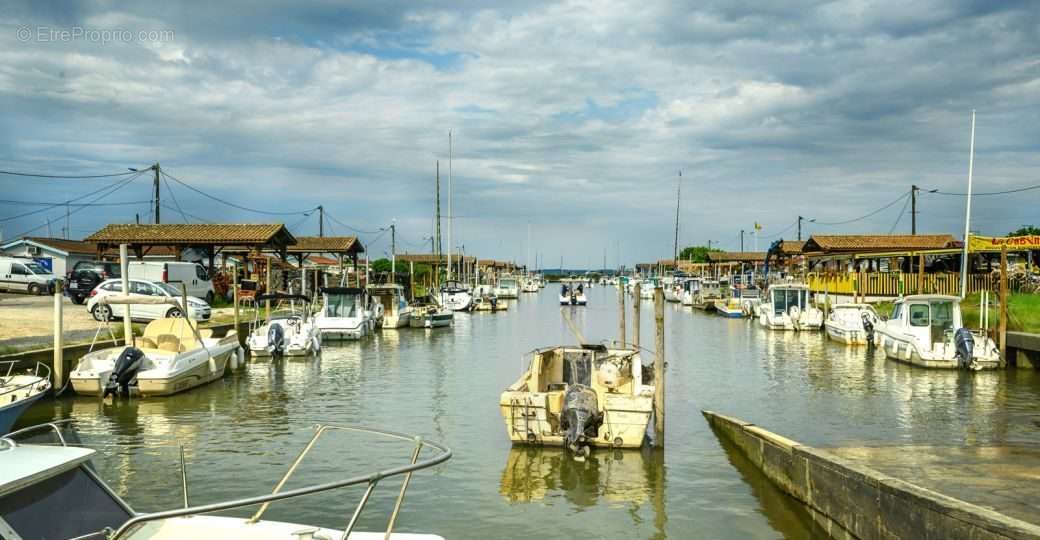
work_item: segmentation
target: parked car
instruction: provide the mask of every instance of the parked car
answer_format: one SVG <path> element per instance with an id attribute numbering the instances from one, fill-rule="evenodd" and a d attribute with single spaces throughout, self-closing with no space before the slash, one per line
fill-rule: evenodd
<path id="1" fill-rule="evenodd" d="M 130 296 L 167 297 L 175 299 L 178 305 L 162 304 L 135 304 L 130 306 L 130 315 L 133 320 L 150 320 L 181 316 L 181 293 L 176 287 L 160 281 L 137 279 L 129 279 Z M 98 302 L 100 297 L 122 294 L 122 284 L 120 279 L 110 279 L 103 282 L 91 291 L 87 305 L 88 310 L 97 321 L 104 321 L 123 317 L 122 307 L 117 307 L 114 311 L 110 305 L 103 305 Z M 187 297 L 189 318 L 199 321 L 210 320 L 211 308 L 204 300 L 191 296 Z"/>
<path id="2" fill-rule="evenodd" d="M 17 292 L 27 292 L 31 294 L 43 294 L 53 291 L 55 276 L 48 270 L 32 259 L 13 257 L 0 257 L 0 290 L 5 290 Z"/>
<path id="3" fill-rule="evenodd" d="M 119 262 L 101 261 L 81 261 L 76 263 L 72 270 L 67 275 L 63 293 L 75 304 L 83 304 L 90 293 L 97 285 L 108 279 L 121 277 L 121 271 Z"/>
<path id="4" fill-rule="evenodd" d="M 214 293 L 214 288 L 208 272 L 201 264 L 187 262 L 151 262 L 131 261 L 128 266 L 128 277 L 172 284 L 179 290 L 179 284 L 183 282 L 189 295 L 204 299 L 208 303 L 213 301 Z"/>

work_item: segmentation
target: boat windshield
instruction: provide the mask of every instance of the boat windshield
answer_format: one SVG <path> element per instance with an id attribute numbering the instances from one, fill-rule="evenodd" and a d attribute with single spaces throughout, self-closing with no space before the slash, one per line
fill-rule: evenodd
<path id="1" fill-rule="evenodd" d="M 910 326 L 929 326 L 944 331 L 954 329 L 956 325 L 954 303 L 952 300 L 933 300 L 925 304 L 912 304 L 909 306 Z"/>
<path id="2" fill-rule="evenodd" d="M 808 291 L 804 289 L 774 289 L 773 294 L 773 305 L 775 314 L 781 314 L 787 312 L 791 306 L 797 306 L 804 311 L 807 304 Z"/>
<path id="3" fill-rule="evenodd" d="M 516 286 L 516 282 L 515 279 L 509 278 L 504 278 L 500 280 L 500 285 L 503 287 L 507 287 L 507 288 Z"/>
<path id="4" fill-rule="evenodd" d="M 360 299 L 359 295 L 343 294 L 330 294 L 326 296 L 324 315 L 330 317 L 358 317 L 358 311 L 361 307 Z"/>

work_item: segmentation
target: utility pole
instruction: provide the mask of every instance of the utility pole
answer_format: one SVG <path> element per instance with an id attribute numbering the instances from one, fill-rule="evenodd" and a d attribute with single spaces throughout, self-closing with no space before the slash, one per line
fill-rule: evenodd
<path id="1" fill-rule="evenodd" d="M 395 237 L 396 233 L 396 220 L 390 225 L 391 233 L 391 283 L 395 283 L 396 279 L 396 241 Z"/>
<path id="2" fill-rule="evenodd" d="M 440 207 L 439 160 L 436 161 L 436 180 L 435 184 L 436 188 L 435 205 L 436 205 L 435 216 L 435 247 L 434 251 L 435 259 L 434 269 L 435 283 L 437 283 L 439 274 L 439 267 L 441 263 L 441 230 Z"/>
<path id="3" fill-rule="evenodd" d="M 975 134 L 975 111 L 973 108 L 972 112 L 970 144 L 969 167 L 968 175 L 965 220 L 961 268 L 960 296 L 963 300 L 967 293 L 967 276 L 969 269 L 970 222 L 971 212 L 973 172 L 974 156 Z"/>
<path id="4" fill-rule="evenodd" d="M 797 220 L 798 224 L 797 231 L 797 237 L 798 241 L 802 241 L 802 222 L 804 218 L 803 217 L 799 215 Z"/>
<path id="5" fill-rule="evenodd" d="M 675 231 L 673 250 L 673 261 L 677 261 L 678 257 L 678 246 L 679 224 L 680 211 L 681 191 L 681 169 L 678 174 L 677 187 L 677 201 L 676 208 Z"/>
<path id="6" fill-rule="evenodd" d="M 740 232 L 740 246 L 741 252 L 744 252 L 744 239 L 745 231 L 743 228 Z"/>
<path id="7" fill-rule="evenodd" d="M 917 195 L 920 188 L 916 185 L 912 185 L 911 192 L 911 199 L 912 235 L 916 235 L 917 227 Z"/>
<path id="8" fill-rule="evenodd" d="M 319 237 L 324 237 L 324 214 L 323 205 L 318 205 L 319 217 Z"/>
<path id="9" fill-rule="evenodd" d="M 161 170 L 158 161 L 153 165 L 154 177 L 154 224 L 161 224 L 160 215 L 160 174 Z"/>

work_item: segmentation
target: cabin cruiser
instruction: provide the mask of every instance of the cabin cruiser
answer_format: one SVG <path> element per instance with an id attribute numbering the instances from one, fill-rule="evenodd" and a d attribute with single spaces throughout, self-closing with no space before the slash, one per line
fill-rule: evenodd
<path id="1" fill-rule="evenodd" d="M 528 293 L 535 293 L 539 292 L 540 288 L 538 283 L 536 279 L 532 277 L 528 277 L 523 279 L 521 283 L 521 292 Z"/>
<path id="2" fill-rule="evenodd" d="M 729 318 L 739 318 L 750 317 L 759 303 L 759 293 L 758 288 L 737 286 L 730 289 L 730 297 L 725 300 L 720 300 L 716 302 L 715 306 L 717 314 Z"/>
<path id="3" fill-rule="evenodd" d="M 976 370 L 999 367 L 999 352 L 994 341 L 981 332 L 973 332 L 963 326 L 959 296 L 929 295 L 909 295 L 896 300 L 890 318 L 876 328 L 878 346 L 883 349 L 887 358 L 921 367 L 955 369 L 960 368 Z"/>
<path id="4" fill-rule="evenodd" d="M 110 394 L 128 395 L 135 393 L 145 396 L 165 396 L 191 389 L 222 378 L 229 360 L 234 356 L 237 362 L 244 356 L 234 329 L 221 338 L 212 337 L 212 329 L 199 329 L 196 322 L 189 319 L 182 313 L 181 317 L 157 319 L 149 322 L 141 337 L 133 336 L 130 345 L 94 350 L 100 328 L 91 344 L 89 352 L 82 357 L 70 374 L 70 381 L 76 394 L 106 397 Z M 166 303 L 180 305 L 174 298 L 109 295 L 97 300 L 107 306 L 145 303 Z"/>
<path id="5" fill-rule="evenodd" d="M 507 274 L 499 278 L 497 287 L 495 293 L 498 298 L 510 299 L 514 299 L 518 298 L 518 284 L 517 279 L 511 275 Z"/>
<path id="6" fill-rule="evenodd" d="M 490 285 L 480 284 L 474 288 L 474 298 L 469 311 L 495 312 L 507 310 L 509 305 L 508 301 L 498 298 L 495 292 L 495 287 Z"/>
<path id="7" fill-rule="evenodd" d="M 302 356 L 320 352 L 321 346 L 321 332 L 315 321 L 309 300 L 306 296 L 280 293 L 261 294 L 255 298 L 256 304 L 267 301 L 289 301 L 291 313 L 274 315 L 269 319 L 261 319 L 259 306 L 255 310 L 254 319 L 250 326 L 250 333 L 246 340 L 251 356 L 258 357 Z M 298 314 L 295 306 L 297 300 L 302 304 Z"/>
<path id="8" fill-rule="evenodd" d="M 51 388 L 50 378 L 51 370 L 47 365 L 37 362 L 34 372 L 18 373 L 14 371 L 17 361 L 11 360 L 0 362 L 0 368 L 5 374 L 0 377 L 0 435 L 6 434 L 22 414 L 26 410 L 34 403 L 44 396 Z"/>
<path id="9" fill-rule="evenodd" d="M 707 311 L 713 311 L 716 307 L 716 302 L 722 300 L 721 286 L 718 280 L 703 280 L 697 293 L 693 295 L 691 307 Z"/>
<path id="10" fill-rule="evenodd" d="M 632 348 L 609 348 L 603 345 L 586 344 L 578 346 L 560 346 L 543 348 L 530 352 L 527 371 L 501 394 L 499 405 L 508 436 L 513 444 L 564 446 L 579 456 L 590 454 L 590 446 L 616 448 L 637 448 L 643 445 L 653 409 L 653 371 L 642 366 L 639 350 Z"/>
<path id="11" fill-rule="evenodd" d="M 584 285 L 580 283 L 576 285 L 572 284 L 562 284 L 559 299 L 560 305 L 568 305 L 583 306 L 587 305 L 587 298 L 584 291 Z"/>
<path id="12" fill-rule="evenodd" d="M 316 324 L 319 329 L 323 340 L 335 339 L 348 340 L 355 340 L 363 338 L 369 335 L 373 329 L 374 325 L 371 312 L 368 305 L 369 301 L 364 289 L 348 287 L 325 287 L 320 290 L 323 297 L 323 307 L 314 318 Z"/>
<path id="13" fill-rule="evenodd" d="M 641 298 L 646 299 L 654 299 L 654 291 L 657 285 L 656 280 L 650 279 L 641 282 L 639 292 Z"/>
<path id="14" fill-rule="evenodd" d="M 703 281 L 701 277 L 694 277 L 682 282 L 683 290 L 681 298 L 682 305 L 692 307 L 694 304 L 694 299 L 699 295 Z"/>
<path id="15" fill-rule="evenodd" d="M 462 283 L 458 281 L 450 280 L 441 285 L 439 299 L 440 305 L 453 311 L 464 311 L 468 310 L 472 301 L 473 297 L 469 289 Z"/>
<path id="16" fill-rule="evenodd" d="M 110 540 L 205 539 L 306 540 L 345 538 L 356 540 L 443 540 L 437 535 L 392 532 L 412 473 L 446 462 L 453 455 L 449 448 L 428 440 L 376 429 L 353 426 L 317 425 L 308 444 L 273 491 L 242 498 L 189 506 L 187 474 L 183 460 L 181 466 L 184 506 L 154 513 L 137 513 L 98 474 L 91 461 L 96 455 L 94 450 L 81 446 L 69 422 L 56 422 L 26 428 L 0 438 L 0 524 L 6 539 L 105 539 Z M 365 435 L 366 440 L 377 438 L 400 441 L 408 450 L 397 467 L 355 476 L 336 470 L 326 471 L 320 483 L 287 489 L 282 488 L 313 448 L 332 446 L 321 437 L 335 432 Z M 302 495 L 337 490 L 352 486 L 368 488 L 353 510 L 353 517 L 342 531 L 309 524 L 292 523 L 262 519 L 270 504 L 292 498 L 295 505 L 308 505 Z M 386 529 L 377 533 L 354 531 L 358 517 L 365 508 L 378 481 L 403 477 Z M 212 514 L 217 511 L 236 510 L 240 512 L 249 508 L 251 518 Z M 426 450 L 422 460 L 417 459 Z"/>
<path id="17" fill-rule="evenodd" d="M 785 283 L 771 285 L 768 289 L 765 297 L 759 306 L 758 311 L 759 322 L 763 327 L 780 330 L 818 330 L 822 326 L 823 320 L 822 312 L 811 304 L 809 287 L 803 284 Z"/>
<path id="18" fill-rule="evenodd" d="M 668 302 L 678 303 L 682 301 L 684 282 L 687 278 L 683 277 L 674 277 L 668 285 L 664 287 L 664 299 Z"/>
<path id="19" fill-rule="evenodd" d="M 415 328 L 432 328 L 447 327 L 452 325 L 454 317 L 454 311 L 434 305 L 429 305 L 415 308 L 410 318 L 410 327 Z"/>
<path id="20" fill-rule="evenodd" d="M 405 298 L 405 291 L 403 285 L 393 284 L 369 285 L 368 290 L 369 297 L 373 299 L 376 311 L 374 315 L 376 326 L 382 328 L 397 328 L 408 327 L 413 310 Z"/>
<path id="21" fill-rule="evenodd" d="M 829 339 L 848 345 L 866 345 L 875 343 L 875 331 L 882 321 L 874 307 L 868 304 L 852 303 L 834 305 L 824 323 L 825 330 Z"/>

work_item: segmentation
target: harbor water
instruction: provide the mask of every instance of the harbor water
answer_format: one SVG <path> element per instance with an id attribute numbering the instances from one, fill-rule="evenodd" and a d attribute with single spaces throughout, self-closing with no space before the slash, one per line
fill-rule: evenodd
<path id="1" fill-rule="evenodd" d="M 184 447 L 190 503 L 199 504 L 269 492 L 308 441 L 316 423 L 358 424 L 419 435 L 451 446 L 455 456 L 444 465 L 415 474 L 395 530 L 436 533 L 448 538 L 668 538 L 805 538 L 823 535 L 800 505 L 778 491 L 737 453 L 721 444 L 699 413 L 703 408 L 735 416 L 810 445 L 835 448 L 1021 448 L 1040 445 L 1040 377 L 1034 370 L 975 373 L 926 371 L 886 361 L 882 355 L 826 342 L 824 334 L 769 332 L 750 321 L 726 319 L 673 304 L 666 305 L 667 431 L 664 451 L 595 451 L 584 464 L 557 449 L 511 448 L 497 407 L 499 394 L 522 373 L 522 354 L 537 347 L 575 342 L 557 306 L 557 287 L 551 284 L 539 293 L 525 295 L 504 313 L 457 314 L 454 329 L 382 331 L 366 341 L 325 345 L 320 358 L 251 361 L 242 369 L 213 384 L 171 397 L 123 401 L 71 396 L 39 403 L 20 420 L 22 426 L 60 418 L 74 418 L 85 443 L 99 450 L 98 471 L 138 512 L 174 508 L 183 505 L 178 447 Z M 286 487 L 292 488 L 405 464 L 413 447 L 406 443 L 334 433 L 321 440 Z M 356 488 L 274 503 L 264 518 L 344 528 L 363 490 Z M 590 343 L 617 337 L 617 292 L 612 286 L 589 289 L 589 307 L 563 308 Z M 382 530 L 390 514 L 400 479 L 379 487 L 362 517 L 360 530 Z M 652 302 L 644 300 L 641 325 L 643 347 L 653 348 Z"/>

